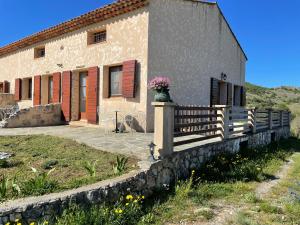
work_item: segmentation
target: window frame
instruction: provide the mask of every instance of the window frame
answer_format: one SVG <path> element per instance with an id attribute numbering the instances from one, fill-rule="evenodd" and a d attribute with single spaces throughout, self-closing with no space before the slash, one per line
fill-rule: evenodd
<path id="1" fill-rule="evenodd" d="M 46 50 L 45 46 L 41 46 L 43 47 L 38 47 L 34 49 L 34 59 L 36 59 L 45 58 L 46 54 Z M 40 53 L 43 52 L 43 54 Z"/>
<path id="2" fill-rule="evenodd" d="M 93 45 L 97 44 L 106 43 L 107 41 L 107 30 L 105 29 L 101 30 L 92 31 L 88 32 L 87 39 L 88 39 L 87 41 L 88 45 Z M 104 39 L 101 40 L 101 37 L 97 37 L 100 39 L 97 41 L 96 42 L 97 38 L 96 35 L 98 34 L 100 36 L 101 34 L 105 34 Z"/>
<path id="3" fill-rule="evenodd" d="M 108 74 L 108 87 L 109 97 L 121 97 L 123 96 L 122 89 L 122 85 L 123 81 L 122 83 L 123 75 L 123 66 L 121 65 L 116 65 L 118 66 L 113 66 L 109 67 Z M 118 94 L 112 94 L 111 85 L 112 85 L 111 78 L 111 73 L 112 69 L 115 69 L 113 68 L 118 68 L 122 69 L 120 71 L 121 74 L 120 75 L 119 81 L 120 80 L 121 85 L 120 89 L 120 93 Z"/>
<path id="4" fill-rule="evenodd" d="M 48 102 L 49 104 L 53 103 L 54 86 L 53 76 L 49 76 L 48 79 Z M 51 85 L 52 82 L 52 87 Z"/>

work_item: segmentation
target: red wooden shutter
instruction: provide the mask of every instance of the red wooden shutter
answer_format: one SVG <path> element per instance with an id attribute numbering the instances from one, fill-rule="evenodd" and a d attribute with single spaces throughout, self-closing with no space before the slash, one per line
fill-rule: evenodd
<path id="1" fill-rule="evenodd" d="M 98 67 L 92 67 L 88 69 L 88 79 L 87 102 L 87 119 L 89 123 L 93 124 L 97 124 L 97 119 L 98 117 L 97 112 L 99 93 L 99 71 Z"/>
<path id="2" fill-rule="evenodd" d="M 66 121 L 70 121 L 71 119 L 71 83 L 72 75 L 71 71 L 66 71 L 62 73 L 62 110 L 65 122 Z"/>
<path id="3" fill-rule="evenodd" d="M 38 75 L 34 77 L 34 95 L 33 104 L 34 106 L 42 104 L 41 103 L 41 77 L 42 76 Z"/>
<path id="4" fill-rule="evenodd" d="M 18 78 L 19 79 L 15 79 L 15 99 L 16 101 L 20 101 L 21 99 L 21 92 L 22 80 Z"/>
<path id="5" fill-rule="evenodd" d="M 10 91 L 9 82 L 8 81 L 4 81 L 3 84 L 3 92 L 5 93 L 9 93 Z"/>
<path id="6" fill-rule="evenodd" d="M 57 72 L 59 73 L 54 73 L 53 76 L 53 103 L 59 103 L 60 101 L 61 85 L 61 73 Z"/>
<path id="7" fill-rule="evenodd" d="M 135 96 L 135 87 L 136 73 L 136 69 L 137 61 L 135 60 L 131 60 L 129 61 L 123 62 L 123 68 L 122 87 L 122 93 L 123 97 L 128 98 L 134 98 Z"/>

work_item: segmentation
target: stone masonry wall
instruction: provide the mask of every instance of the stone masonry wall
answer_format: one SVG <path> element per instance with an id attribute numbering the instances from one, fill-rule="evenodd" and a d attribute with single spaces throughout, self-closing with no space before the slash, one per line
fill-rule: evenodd
<path id="1" fill-rule="evenodd" d="M 240 137 L 192 148 L 182 151 L 174 152 L 172 156 L 154 163 L 146 162 L 140 162 L 140 170 L 131 172 L 123 176 L 76 189 L 58 193 L 37 197 L 31 197 L 7 202 L 0 205 L 0 225 L 2 225 L 9 221 L 13 221 L 16 219 L 22 219 L 23 224 L 28 224 L 33 221 L 44 219 L 51 221 L 56 215 L 60 215 L 71 203 L 81 204 L 81 205 L 102 203 L 105 201 L 116 201 L 121 195 L 125 195 L 129 193 L 140 194 L 147 196 L 151 195 L 153 191 L 161 188 L 165 185 L 171 184 L 179 178 L 187 178 L 193 169 L 199 169 L 204 162 L 213 156 L 221 152 L 228 152 L 235 153 L 239 151 L 241 143 L 248 141 L 249 147 L 253 146 L 266 145 L 271 143 L 271 137 L 274 136 L 276 140 L 289 137 L 290 133 L 288 126 L 271 131 L 267 131 L 252 135 Z"/>
<path id="2" fill-rule="evenodd" d="M 16 113 L 0 123 L 0 127 L 5 128 L 29 127 L 57 125 L 62 124 L 61 115 L 61 105 L 59 104 L 50 104 L 48 105 L 38 106 L 22 109 L 17 112 Z"/>
<path id="3" fill-rule="evenodd" d="M 14 99 L 14 95 L 12 94 L 5 94 L 1 93 L 0 96 L 0 107 L 4 107 L 8 105 L 15 105 L 17 104 L 15 100 Z"/>

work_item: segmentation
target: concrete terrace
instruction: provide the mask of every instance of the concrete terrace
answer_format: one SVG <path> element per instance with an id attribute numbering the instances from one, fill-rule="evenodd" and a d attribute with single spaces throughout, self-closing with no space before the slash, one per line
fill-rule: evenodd
<path id="1" fill-rule="evenodd" d="M 148 145 L 153 139 L 153 134 L 135 133 L 123 133 L 119 134 L 113 133 L 106 133 L 103 129 L 96 127 L 67 126 L 53 126 L 49 127 L 43 127 L 21 128 L 10 128 L 0 129 L 0 136 L 30 135 L 37 135 L 41 134 L 55 136 L 63 138 L 68 138 L 95 148 L 97 149 L 114 153 L 123 154 L 129 156 L 133 156 L 141 160 L 147 159 L 149 155 Z"/>

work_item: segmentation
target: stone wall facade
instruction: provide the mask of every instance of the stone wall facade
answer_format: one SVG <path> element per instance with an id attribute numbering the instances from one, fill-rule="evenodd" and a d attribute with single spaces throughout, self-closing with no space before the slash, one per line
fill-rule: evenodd
<path id="1" fill-rule="evenodd" d="M 154 190 L 160 189 L 164 186 L 174 183 L 179 178 L 187 178 L 193 169 L 199 169 L 204 162 L 220 152 L 228 152 L 235 153 L 240 150 L 241 143 L 248 142 L 248 147 L 255 147 L 270 144 L 273 136 L 274 141 L 291 136 L 289 127 L 285 127 L 274 130 L 263 132 L 252 135 L 245 136 L 200 146 L 176 152 L 172 155 L 162 160 L 157 161 L 151 164 L 150 162 L 140 162 L 140 169 L 117 178 L 101 182 L 80 188 L 38 197 L 32 197 L 6 202 L 0 205 L 0 225 L 4 225 L 7 221 L 13 221 L 20 218 L 25 225 L 38 220 L 43 219 L 51 221 L 55 216 L 59 215 L 68 207 L 70 203 L 74 203 L 82 205 L 93 204 L 116 201 L 121 196 L 129 193 L 142 194 L 146 196 L 150 196 Z"/>
<path id="2" fill-rule="evenodd" d="M 0 96 L 0 107 L 4 107 L 10 105 L 15 105 L 17 104 L 15 100 L 14 99 L 14 95 L 12 94 L 5 94 L 1 93 Z"/>
<path id="3" fill-rule="evenodd" d="M 62 124 L 61 115 L 61 105 L 59 104 L 50 104 L 48 105 L 38 106 L 22 109 L 21 109 L 7 119 L 2 121 L 1 122 L 0 127 L 5 128 L 31 127 L 42 126 L 49 126 Z"/>

